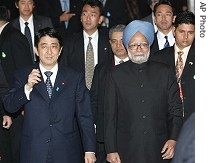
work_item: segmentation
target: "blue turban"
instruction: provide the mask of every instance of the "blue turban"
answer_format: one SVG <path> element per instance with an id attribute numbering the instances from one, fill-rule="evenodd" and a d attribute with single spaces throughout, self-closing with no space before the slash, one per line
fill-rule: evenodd
<path id="1" fill-rule="evenodd" d="M 148 22 L 139 20 L 135 20 L 131 22 L 126 26 L 125 30 L 124 28 L 123 37 L 123 42 L 126 48 L 128 48 L 128 44 L 130 40 L 136 32 L 139 32 L 145 36 L 148 41 L 150 46 L 151 46 L 152 42 L 153 44 L 154 39 L 154 35 L 155 33 L 154 28 L 152 24 Z"/>

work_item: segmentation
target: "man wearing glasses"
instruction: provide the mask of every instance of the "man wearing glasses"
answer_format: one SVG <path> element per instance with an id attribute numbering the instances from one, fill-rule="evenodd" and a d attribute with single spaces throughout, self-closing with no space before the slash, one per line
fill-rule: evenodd
<path id="1" fill-rule="evenodd" d="M 123 35 L 123 42 L 127 50 L 130 61 L 126 62 L 115 67 L 108 76 L 105 89 L 104 110 L 105 137 L 105 147 L 107 154 L 107 161 L 113 163 L 134 163 L 138 162 L 145 163 L 164 163 L 169 162 L 171 158 L 173 158 L 176 141 L 180 129 L 182 125 L 182 104 L 179 95 L 179 89 L 175 77 L 172 75 L 169 67 L 160 63 L 148 60 L 150 53 L 150 46 L 154 39 L 154 29 L 151 23 L 138 20 L 134 20 L 126 26 Z"/>

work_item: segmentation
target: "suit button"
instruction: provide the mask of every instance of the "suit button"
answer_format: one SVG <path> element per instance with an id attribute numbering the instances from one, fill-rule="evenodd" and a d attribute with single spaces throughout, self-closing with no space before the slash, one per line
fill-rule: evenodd
<path id="1" fill-rule="evenodd" d="M 144 131 L 143 134 L 146 135 L 147 133 L 147 131 Z"/>
<path id="2" fill-rule="evenodd" d="M 50 124 L 50 128 L 51 127 L 54 125 Z"/>
<path id="3" fill-rule="evenodd" d="M 48 143 L 52 140 L 48 139 L 50 140 L 46 140 L 46 143 Z"/>
<path id="4" fill-rule="evenodd" d="M 143 85 L 142 83 L 140 86 L 141 88 L 145 86 Z"/>
<path id="5" fill-rule="evenodd" d="M 145 119 L 146 117 L 146 116 L 145 114 L 144 116 L 141 117 Z"/>
<path id="6" fill-rule="evenodd" d="M 139 70 L 140 74 L 143 70 L 141 69 Z"/>
<path id="7" fill-rule="evenodd" d="M 146 100 L 141 100 L 142 103 L 146 102 L 144 101 Z"/>

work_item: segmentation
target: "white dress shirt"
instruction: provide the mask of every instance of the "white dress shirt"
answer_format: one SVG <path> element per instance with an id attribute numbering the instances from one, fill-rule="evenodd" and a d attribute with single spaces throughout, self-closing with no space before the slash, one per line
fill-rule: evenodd
<path id="1" fill-rule="evenodd" d="M 89 37 L 93 38 L 91 40 L 91 42 L 93 47 L 94 55 L 94 67 L 98 62 L 98 35 L 99 37 L 98 32 L 98 30 L 90 36 L 83 30 L 84 42 L 84 51 L 85 57 L 84 55 L 85 59 L 85 63 L 86 61 L 86 56 L 87 46 L 89 42 Z"/>
<path id="2" fill-rule="evenodd" d="M 158 31 L 157 34 L 158 43 L 159 49 L 160 50 L 164 48 L 164 45 L 166 41 L 165 36 L 167 36 L 162 33 L 163 32 Z M 175 40 L 172 30 L 167 34 L 168 37 L 168 41 L 170 46 L 173 46 L 175 42 Z"/>

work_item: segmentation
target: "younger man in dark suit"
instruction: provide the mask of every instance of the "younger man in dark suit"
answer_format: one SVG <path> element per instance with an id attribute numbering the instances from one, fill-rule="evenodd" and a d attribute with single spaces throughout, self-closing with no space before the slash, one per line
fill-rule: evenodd
<path id="1" fill-rule="evenodd" d="M 95 137 L 92 112 L 90 103 L 89 92 L 85 85 L 84 75 L 66 67 L 64 67 L 57 63 L 62 47 L 62 40 L 60 35 L 52 28 L 47 27 L 37 32 L 35 38 L 36 54 L 39 56 L 40 62 L 20 70 L 16 72 L 14 79 L 14 84 L 7 95 L 3 99 L 6 110 L 12 113 L 18 111 L 23 105 L 24 109 L 24 120 L 22 134 L 20 162 L 23 163 L 67 163 L 71 162 L 78 163 L 83 163 L 85 158 L 85 163 L 93 163 L 96 159 L 94 154 L 95 150 Z M 46 73 L 51 73 L 51 76 L 47 76 Z M 85 155 L 83 152 L 84 149 Z"/>
<path id="2" fill-rule="evenodd" d="M 83 26 L 83 30 L 81 32 L 77 33 L 71 37 L 69 37 L 65 40 L 64 44 L 64 48 L 60 59 L 61 63 L 70 67 L 80 72 L 81 72 L 85 73 L 87 69 L 86 67 L 87 63 L 87 54 L 88 48 L 89 38 L 91 38 L 91 41 L 93 53 L 93 57 L 92 61 L 94 62 L 93 68 L 96 64 L 101 63 L 110 59 L 111 57 L 111 49 L 109 43 L 108 33 L 98 29 L 99 25 L 102 23 L 103 19 L 102 13 L 103 9 L 103 4 L 98 0 L 85 0 L 83 4 L 83 6 L 81 16 L 81 21 Z M 90 78 L 92 78 L 94 69 L 93 70 L 92 68 Z M 88 89 L 90 89 L 91 84 L 87 84 Z"/>
<path id="3" fill-rule="evenodd" d="M 15 0 L 15 5 L 16 7 L 19 11 L 19 17 L 11 21 L 12 25 L 23 33 L 27 38 L 29 42 L 31 53 L 31 57 L 33 61 L 33 62 L 37 61 L 36 54 L 35 56 L 34 49 L 34 36 L 37 31 L 43 28 L 48 27 L 53 27 L 52 23 L 50 18 L 33 14 L 35 6 L 35 1 L 33 0 Z M 29 36 L 27 33 L 26 35 L 26 27 L 29 27 L 30 32 Z"/>
<path id="4" fill-rule="evenodd" d="M 178 56 L 178 52 L 182 51 L 183 53 L 181 57 L 182 61 L 183 61 L 182 66 L 182 71 L 179 77 L 177 75 L 177 80 L 179 85 L 180 91 L 180 95 L 182 99 L 183 105 L 183 112 L 184 120 L 185 120 L 189 117 L 191 113 L 195 112 L 195 57 L 195 41 L 194 43 L 195 37 L 195 16 L 192 12 L 187 11 L 180 13 L 176 16 L 176 17 L 174 25 L 174 30 L 175 42 L 174 46 L 167 48 L 155 53 L 150 59 L 154 60 L 168 64 L 171 68 L 174 73 L 174 77 L 176 74 L 176 68 Z"/>

